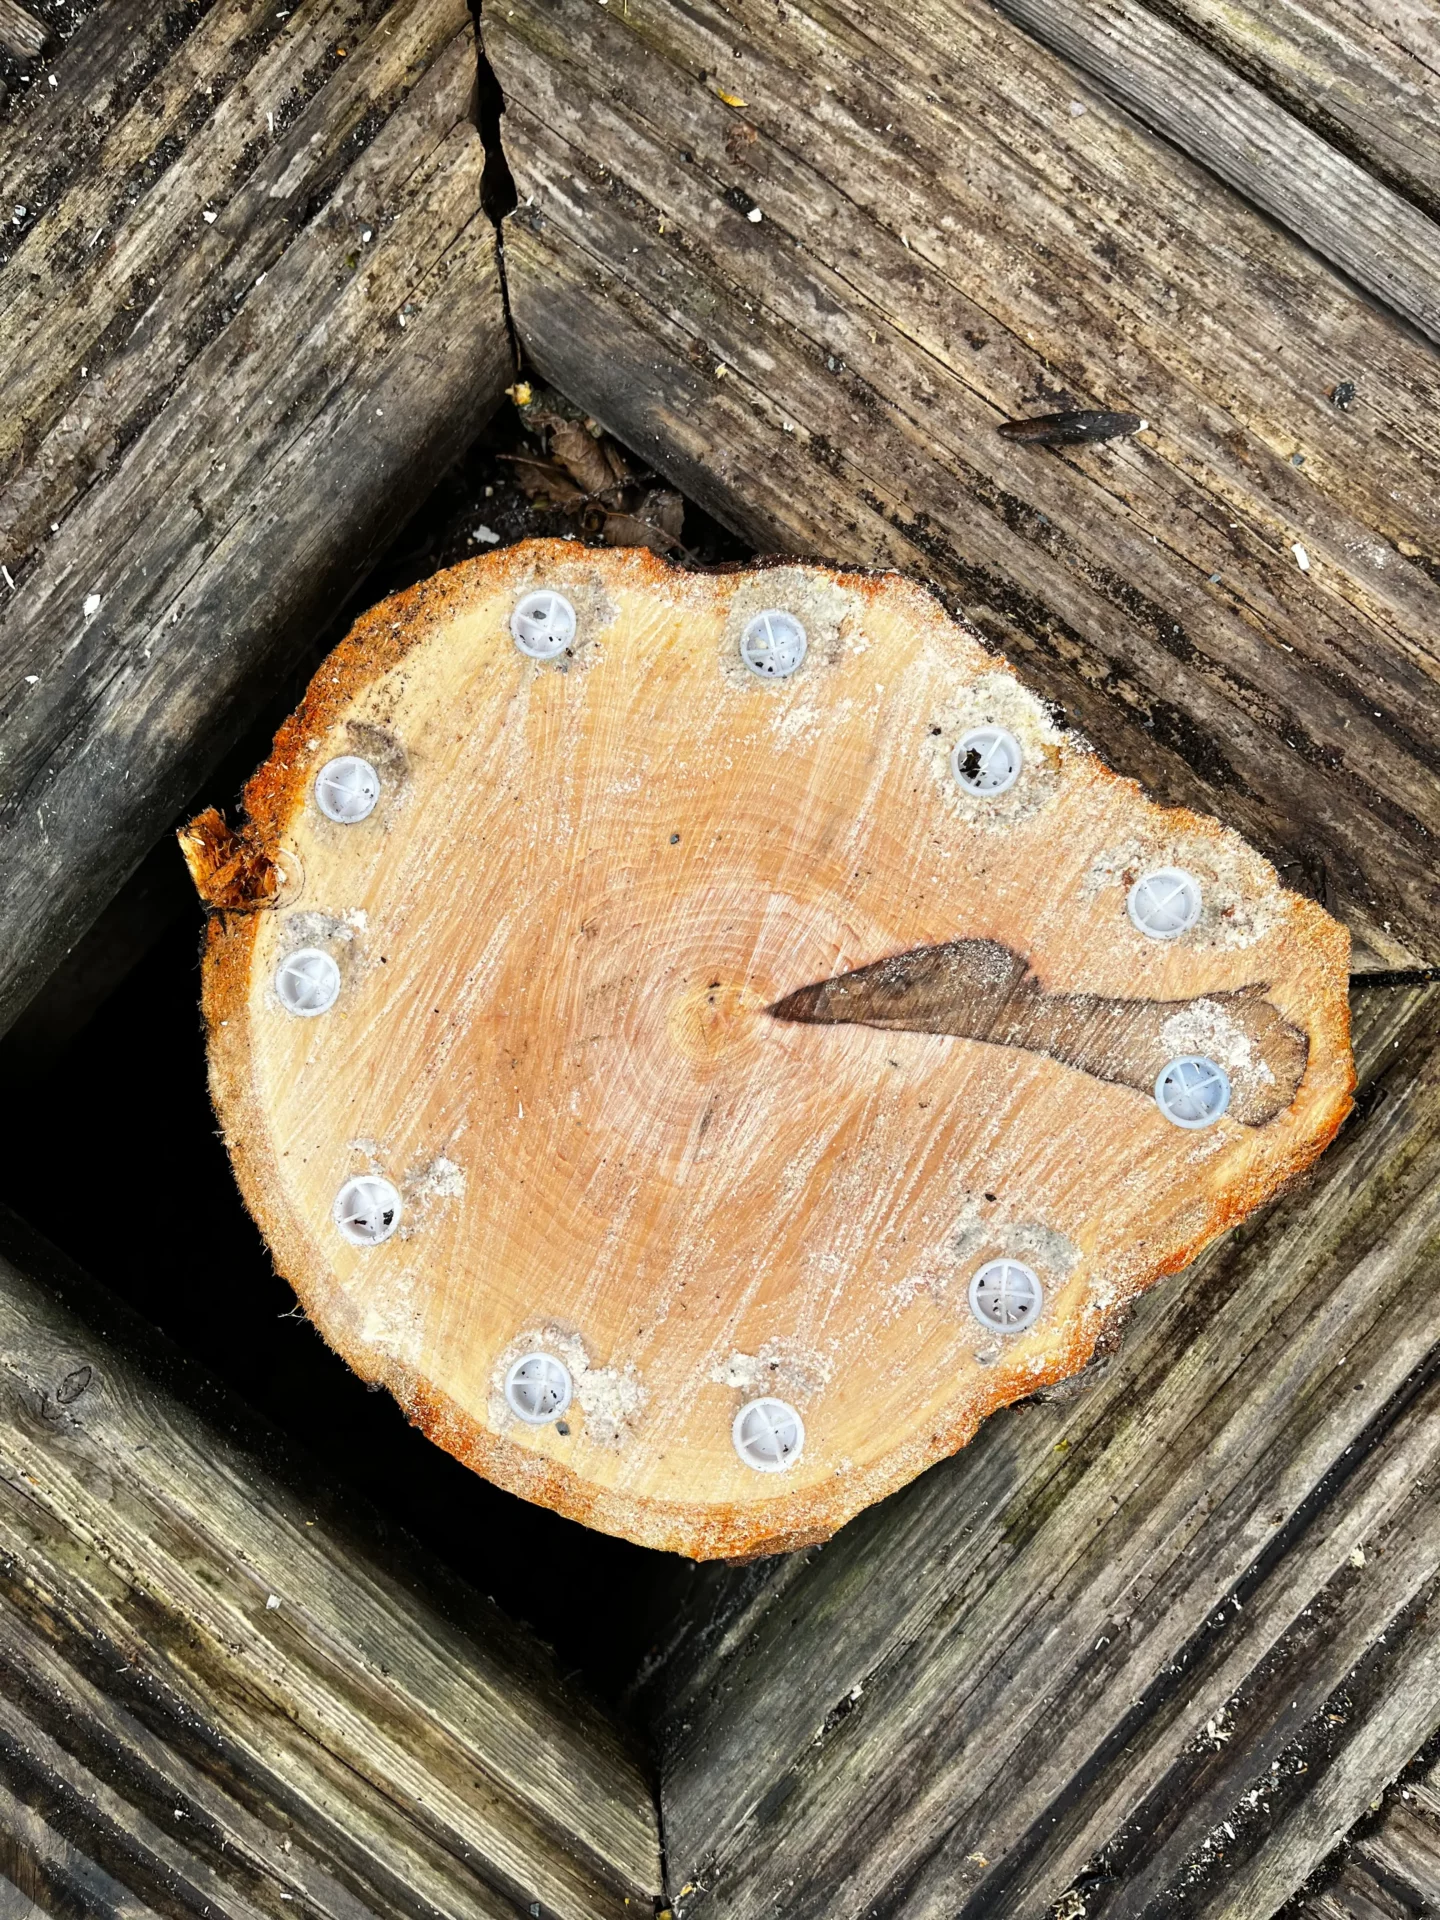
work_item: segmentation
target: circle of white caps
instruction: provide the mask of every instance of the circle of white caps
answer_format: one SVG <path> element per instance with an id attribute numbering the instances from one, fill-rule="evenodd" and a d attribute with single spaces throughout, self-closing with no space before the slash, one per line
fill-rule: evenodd
<path id="1" fill-rule="evenodd" d="M 1166 867 L 1147 872 L 1131 887 L 1127 900 L 1128 915 L 1136 928 L 1152 940 L 1167 940 L 1176 938 L 1193 927 L 1200 917 L 1202 898 L 1198 881 L 1182 869 Z"/>
<path id="2" fill-rule="evenodd" d="M 516 1360 L 507 1372 L 504 1388 L 505 1399 L 512 1413 L 523 1422 L 533 1425 L 547 1424 L 561 1417 L 569 1407 L 573 1393 L 573 1379 L 568 1369 L 557 1357 L 542 1351 L 534 1351 Z"/>
<path id="3" fill-rule="evenodd" d="M 341 977 L 338 965 L 330 954 L 318 948 L 302 948 L 287 955 L 277 967 L 274 978 L 275 993 L 282 1006 L 291 1014 L 300 1017 L 316 1017 L 333 1008 L 340 991 Z"/>
<path id="4" fill-rule="evenodd" d="M 950 755 L 953 776 L 965 792 L 991 798 L 1007 791 L 1018 781 L 1023 765 L 1023 753 L 1019 742 L 1013 734 L 998 726 L 988 725 L 966 731 Z"/>
<path id="5" fill-rule="evenodd" d="M 796 672 L 805 659 L 808 643 L 804 626 L 794 614 L 782 609 L 771 608 L 760 611 L 747 622 L 740 639 L 740 654 L 745 666 L 758 677 L 786 677 Z"/>
<path id="6" fill-rule="evenodd" d="M 540 588 L 525 593 L 517 603 L 510 617 L 510 632 L 517 648 L 528 657 L 541 660 L 553 658 L 566 650 L 574 639 L 577 628 L 577 617 L 574 605 L 556 590 Z"/>
<path id="7" fill-rule="evenodd" d="M 1170 1060 L 1162 1069 L 1155 1082 L 1154 1093 L 1157 1104 L 1166 1119 L 1181 1128 L 1198 1129 L 1213 1125 L 1227 1111 L 1231 1097 L 1231 1083 L 1224 1069 L 1207 1056 L 1187 1055 Z"/>
<path id="8" fill-rule="evenodd" d="M 1038 1275 L 1028 1265 L 1009 1258 L 997 1258 L 984 1263 L 971 1278 L 968 1291 L 970 1309 L 976 1320 L 990 1330 L 1002 1333 L 1020 1332 L 1034 1324 L 1043 1307 L 1044 1295 Z"/>
<path id="9" fill-rule="evenodd" d="M 368 817 L 377 804 L 381 790 L 380 775 L 369 762 L 360 757 L 347 755 L 330 760 L 319 771 L 314 782 L 314 795 L 317 806 L 327 818 L 340 824 L 356 824 Z"/>
<path id="10" fill-rule="evenodd" d="M 389 1238 L 398 1226 L 401 1214 L 401 1196 L 389 1181 L 377 1176 L 361 1175 L 348 1180 L 337 1193 L 333 1209 L 334 1220 L 344 1238 L 356 1245 L 375 1245 Z"/>
<path id="11" fill-rule="evenodd" d="M 758 1471 L 777 1472 L 786 1470 L 800 1457 L 805 1441 L 804 1424 L 798 1411 L 784 1401 L 770 1397 L 761 1397 L 750 1401 L 739 1409 L 732 1424 L 732 1440 L 737 1454 L 746 1465 Z"/>

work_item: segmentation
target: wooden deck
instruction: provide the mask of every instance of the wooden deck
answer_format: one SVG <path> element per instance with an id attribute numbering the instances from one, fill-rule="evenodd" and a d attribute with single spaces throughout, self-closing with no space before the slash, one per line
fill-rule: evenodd
<path id="1" fill-rule="evenodd" d="M 839 1920 L 1399 1920 L 1440 1910 L 1440 1520 L 1440 912 L 1440 535 L 1440 35 L 1423 8 L 1121 0 L 481 0 L 480 40 L 461 0 L 210 0 L 175 16 L 122 0 L 34 7 L 45 37 L 0 6 L 0 660 L 0 1006 L 8 1022 L 40 989 L 253 716 L 304 671 L 326 623 L 512 380 L 517 354 L 755 547 L 909 570 L 933 582 L 1125 774 L 1226 819 L 1352 927 L 1359 1105 L 1308 1183 L 1141 1303 L 1121 1344 L 1073 1392 L 997 1416 L 973 1446 L 817 1550 L 743 1568 L 674 1566 L 672 1620 L 629 1695 L 659 1768 L 654 1804 L 628 1735 L 481 1606 L 403 1591 L 380 1550 L 308 1522 L 248 1426 L 223 1439 L 69 1273 L 15 1229 L 0 1284 L 0 1914 L 626 1914 L 646 1910 L 662 1884 L 674 1915 Z M 1133 438 L 1057 451 L 1003 440 L 1001 421 L 1073 405 L 1134 410 L 1148 425 Z"/>

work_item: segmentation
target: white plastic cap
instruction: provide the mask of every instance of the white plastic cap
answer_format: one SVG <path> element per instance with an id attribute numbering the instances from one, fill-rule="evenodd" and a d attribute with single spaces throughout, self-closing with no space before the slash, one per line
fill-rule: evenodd
<path id="1" fill-rule="evenodd" d="M 291 1014 L 301 1017 L 315 1017 L 328 1011 L 334 1006 L 340 990 L 341 977 L 338 965 L 330 954 L 318 948 L 304 948 L 291 953 L 279 963 L 274 976 L 274 990 L 282 1006 Z"/>
<path id="2" fill-rule="evenodd" d="M 556 590 L 536 589 L 523 595 L 515 606 L 510 619 L 510 630 L 516 645 L 523 654 L 533 659 L 550 659 L 562 653 L 573 642 L 577 628 L 577 617 L 573 604 Z"/>
<path id="3" fill-rule="evenodd" d="M 341 824 L 355 824 L 367 818 L 377 804 L 381 790 L 380 776 L 370 763 L 359 757 L 346 755 L 333 759 L 321 767 L 314 784 L 314 798 L 321 812 L 329 819 Z"/>
<path id="4" fill-rule="evenodd" d="M 547 1424 L 563 1416 L 572 1401 L 573 1381 L 568 1368 L 556 1357 L 540 1350 L 523 1356 L 511 1366 L 506 1376 L 504 1391 L 509 1408 L 522 1422 L 537 1426 Z"/>
<path id="5" fill-rule="evenodd" d="M 1200 1129 L 1215 1123 L 1227 1111 L 1231 1096 L 1231 1083 L 1224 1069 L 1207 1056 L 1192 1055 L 1178 1057 L 1168 1062 L 1157 1078 L 1154 1090 L 1156 1102 L 1165 1118 L 1181 1128 Z"/>
<path id="6" fill-rule="evenodd" d="M 968 1293 L 970 1309 L 976 1320 L 989 1330 L 1008 1334 L 1022 1331 L 1034 1324 L 1043 1307 L 1044 1295 L 1038 1275 L 1029 1266 L 1010 1258 L 999 1258 L 984 1263 L 971 1278 Z"/>
<path id="7" fill-rule="evenodd" d="M 778 1398 L 762 1397 L 748 1402 L 737 1412 L 732 1427 L 732 1440 L 739 1457 L 748 1466 L 759 1471 L 778 1472 L 786 1470 L 799 1458 L 803 1450 L 805 1437 L 803 1421 L 797 1410 Z"/>
<path id="8" fill-rule="evenodd" d="M 333 1210 L 334 1220 L 344 1238 L 356 1245 L 375 1245 L 389 1238 L 398 1227 L 401 1211 L 401 1196 L 390 1182 L 377 1176 L 366 1175 L 353 1178 L 343 1185 L 336 1197 Z"/>
<path id="9" fill-rule="evenodd" d="M 1192 875 L 1178 868 L 1167 867 L 1154 870 L 1142 876 L 1130 890 L 1127 901 L 1129 917 L 1136 928 L 1149 938 L 1159 940 L 1174 939 L 1195 925 L 1200 916 L 1202 901 L 1200 885 Z"/>
<path id="10" fill-rule="evenodd" d="M 1023 754 L 1018 740 L 1006 730 L 997 726 L 987 725 L 967 731 L 951 753 L 951 768 L 957 783 L 969 793 L 987 797 L 998 795 L 1010 789 L 1019 778 L 1023 765 Z"/>
<path id="11" fill-rule="evenodd" d="M 804 626 L 795 615 L 784 609 L 764 609 L 751 618 L 744 628 L 740 643 L 741 658 L 750 671 L 760 677 L 785 677 L 794 673 L 803 662 L 807 649 L 807 638 Z"/>

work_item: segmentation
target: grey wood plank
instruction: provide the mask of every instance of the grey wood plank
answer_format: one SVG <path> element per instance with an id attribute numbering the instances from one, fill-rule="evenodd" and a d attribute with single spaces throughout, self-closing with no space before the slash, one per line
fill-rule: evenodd
<path id="1" fill-rule="evenodd" d="M 1165 0 L 1154 8 L 1280 102 L 1326 140 L 1434 216 L 1440 213 L 1440 150 L 1434 131 L 1440 110 L 1440 22 L 1429 6 L 1405 4 L 1378 7 L 1360 0 L 1210 0 Z"/>
<path id="2" fill-rule="evenodd" d="M 45 1291 L 7 1257 L 0 1274 L 0 1786 L 29 1810 L 31 1856 L 83 1862 L 159 1912 L 276 1913 L 278 1899 L 330 1920 L 372 1915 L 503 1917 L 535 1902 L 546 1915 L 623 1917 L 660 1890 L 655 1806 L 633 1752 L 600 1710 L 559 1682 L 544 1651 L 410 1552 L 401 1566 L 334 1510 L 324 1488 L 276 1475 L 264 1440 L 227 1401 L 196 1383 L 6 1217 L 5 1244 L 48 1281 Z M 58 1300 L 81 1299 L 100 1330 Z"/>
<path id="3" fill-rule="evenodd" d="M 1423 211 L 1290 113 L 1222 58 L 1135 0 L 996 0 L 1006 13 L 1096 81 L 1148 125 L 1180 146 L 1427 334 L 1440 340 L 1440 227 Z"/>
<path id="4" fill-rule="evenodd" d="M 8 850 L 0 917 L 0 1024 L 9 1021 L 293 666 L 450 459 L 478 432 L 511 375 L 493 229 L 479 204 L 484 148 L 470 116 L 476 73 L 473 29 L 463 0 L 302 0 L 293 10 L 222 0 L 198 11 L 178 40 L 134 18 L 139 49 L 106 80 L 95 72 L 89 48 L 112 42 L 143 8 L 112 0 L 79 30 L 1 128 L 0 174 L 25 210 L 0 261 L 0 803 Z"/>
<path id="5" fill-rule="evenodd" d="M 1343 915 L 1373 955 L 1395 966 L 1437 956 L 1432 839 L 1440 824 L 1432 634 L 1440 605 L 1432 504 L 1437 475 L 1435 352 L 1218 181 L 1086 87 L 1065 64 L 979 0 L 765 6 L 515 0 L 486 18 L 486 48 L 507 95 L 503 137 L 521 198 L 505 239 L 511 311 L 539 368 L 683 488 L 758 544 L 927 575 L 1115 763 L 1161 796 L 1218 812 Z M 1127 408 L 1151 422 L 1136 438 L 1061 453 L 1007 443 L 998 423 L 1065 404 Z M 1326 397 L 1344 379 L 1358 387 L 1348 412 Z"/>
<path id="6" fill-rule="evenodd" d="M 152 1907 L 135 1897 L 53 1830 L 40 1815 L 18 1798 L 0 1780 L 0 1920 L 44 1920 L 44 1916 L 64 1915 L 66 1920 L 103 1913 L 107 1920 L 160 1920 Z"/>
<path id="7" fill-rule="evenodd" d="M 44 49 L 50 37 L 45 23 L 13 0 L 0 0 L 0 43 L 20 58 L 27 60 L 35 59 Z"/>
<path id="8" fill-rule="evenodd" d="M 1440 1764 L 1422 1759 L 1412 1763 L 1378 1801 L 1308 1889 L 1286 1912 L 1286 1920 L 1421 1920 L 1440 1911 Z"/>
<path id="9" fill-rule="evenodd" d="M 1440 1001 L 1422 989 L 1401 1032 L 1384 989 L 1358 1020 L 1364 1076 L 1360 1110 L 1310 1184 L 1138 1307 L 1123 1349 L 1091 1393 L 1067 1405 L 1029 1406 L 989 1425 L 967 1451 L 844 1532 L 743 1607 L 743 1631 L 677 1665 L 674 1699 L 663 1725 L 666 1840 L 681 1913 L 905 1916 L 1030 1916 L 1064 1899 L 1087 1914 L 1226 1913 L 1258 1920 L 1284 1903 L 1440 1721 L 1440 1583 L 1432 1484 L 1440 1469 L 1440 1379 L 1426 1282 L 1440 1230 L 1434 1184 L 1440 1171 Z"/>
<path id="10" fill-rule="evenodd" d="M 1412 1794 L 1394 1793 L 1378 1828 L 1358 1842 L 1354 1854 L 1394 1893 L 1412 1903 L 1416 1911 L 1440 1911 L 1440 1820 L 1434 1811 L 1414 1806 Z"/>

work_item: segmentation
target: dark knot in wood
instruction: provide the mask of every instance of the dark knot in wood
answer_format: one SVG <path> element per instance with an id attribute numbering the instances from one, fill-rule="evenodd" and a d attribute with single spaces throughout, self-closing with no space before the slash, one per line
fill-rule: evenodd
<path id="1" fill-rule="evenodd" d="M 1292 1104 L 1308 1059 L 1308 1037 L 1284 1019 L 1259 983 L 1178 1002 L 1047 992 L 1024 958 L 994 940 L 964 939 L 911 950 L 799 989 L 767 1009 L 776 1019 L 821 1024 L 852 1023 L 887 1029 L 937 1034 L 1036 1051 L 1098 1078 L 1149 1094 L 1167 1060 L 1186 1052 L 1215 1055 L 1233 1083 L 1229 1114 L 1247 1126 L 1263 1125 Z"/>

